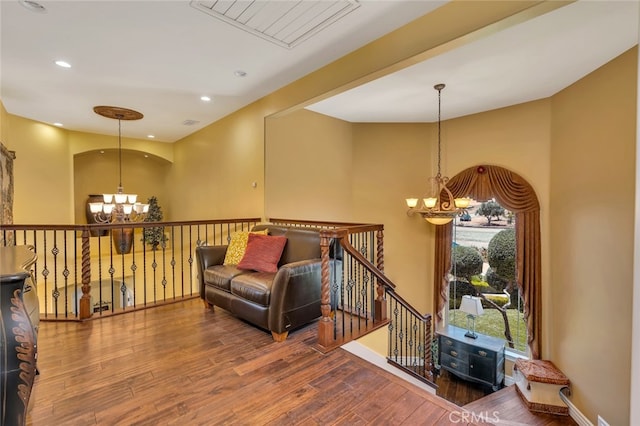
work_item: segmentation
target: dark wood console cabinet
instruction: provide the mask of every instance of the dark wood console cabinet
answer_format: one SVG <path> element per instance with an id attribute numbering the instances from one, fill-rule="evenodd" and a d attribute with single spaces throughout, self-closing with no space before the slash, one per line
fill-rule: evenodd
<path id="1" fill-rule="evenodd" d="M 504 378 L 504 353 L 505 347 L 504 340 L 479 334 L 476 340 L 465 336 L 466 330 L 456 327 L 448 326 L 438 331 L 439 365 L 444 369 L 464 379 L 491 386 L 493 390 L 497 390 L 502 386 Z"/>
<path id="2" fill-rule="evenodd" d="M 30 246 L 8 246 L 0 248 L 0 408 L 0 425 L 16 425 L 21 426 L 26 424 L 27 409 L 36 372 L 36 332 L 24 300 L 25 287 L 32 285 L 30 268 L 37 258 Z M 32 288 L 34 295 L 36 290 Z"/>

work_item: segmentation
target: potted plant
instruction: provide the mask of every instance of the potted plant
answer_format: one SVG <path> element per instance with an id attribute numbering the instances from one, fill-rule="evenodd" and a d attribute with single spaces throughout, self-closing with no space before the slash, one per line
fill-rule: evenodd
<path id="1" fill-rule="evenodd" d="M 148 244 L 151 245 L 153 250 L 157 250 L 158 245 L 167 241 L 169 239 L 165 236 L 163 227 L 149 227 L 143 229 L 143 241 Z M 163 214 L 156 197 L 153 196 L 148 199 L 149 209 L 147 215 L 144 220 L 144 222 L 161 222 L 163 218 Z"/>

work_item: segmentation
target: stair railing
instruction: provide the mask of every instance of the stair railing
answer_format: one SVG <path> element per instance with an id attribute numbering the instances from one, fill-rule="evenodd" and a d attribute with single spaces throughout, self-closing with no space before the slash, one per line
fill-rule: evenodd
<path id="1" fill-rule="evenodd" d="M 383 225 L 336 222 L 322 222 L 276 219 L 269 220 L 280 225 L 320 228 L 322 265 L 321 315 L 318 332 L 318 346 L 323 351 L 328 351 L 386 325 L 388 332 L 388 362 L 398 368 L 426 383 L 433 386 L 432 333 L 432 318 L 430 314 L 422 315 L 397 293 L 396 286 L 384 273 Z"/>

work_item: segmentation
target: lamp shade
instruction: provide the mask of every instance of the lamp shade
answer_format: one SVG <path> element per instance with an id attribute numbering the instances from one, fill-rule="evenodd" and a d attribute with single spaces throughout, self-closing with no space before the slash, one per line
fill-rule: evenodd
<path id="1" fill-rule="evenodd" d="M 478 316 L 483 314 L 483 309 L 480 297 L 475 297 L 468 295 L 462 296 L 462 298 L 459 310 L 473 316 Z"/>
<path id="2" fill-rule="evenodd" d="M 414 208 L 417 206 L 418 202 L 418 198 L 407 198 L 406 201 L 408 207 L 410 208 Z"/>
<path id="3" fill-rule="evenodd" d="M 448 223 L 452 221 L 452 217 L 428 217 L 428 216 L 424 219 L 428 222 L 435 225 L 443 225 Z"/>

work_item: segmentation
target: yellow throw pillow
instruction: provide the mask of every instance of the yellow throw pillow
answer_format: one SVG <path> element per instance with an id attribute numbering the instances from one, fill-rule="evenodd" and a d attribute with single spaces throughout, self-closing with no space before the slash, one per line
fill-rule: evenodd
<path id="1" fill-rule="evenodd" d="M 232 234 L 226 253 L 223 265 L 238 265 L 244 256 L 248 241 L 248 237 L 250 232 L 246 231 L 240 231 Z M 266 230 L 251 232 L 252 233 L 264 235 L 268 235 L 268 229 L 264 229 Z"/>

